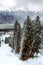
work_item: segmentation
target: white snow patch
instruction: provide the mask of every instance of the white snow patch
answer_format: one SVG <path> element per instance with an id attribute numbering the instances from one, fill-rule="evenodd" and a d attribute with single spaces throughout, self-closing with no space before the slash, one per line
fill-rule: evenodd
<path id="1" fill-rule="evenodd" d="M 43 56 L 39 54 L 38 53 L 38 57 L 36 58 L 31 59 L 33 58 L 31 58 L 25 61 L 23 61 L 19 59 L 19 55 L 16 54 L 11 52 L 12 48 L 9 47 L 7 43 L 6 45 L 4 42 L 1 42 L 0 53 L 0 65 L 43 65 Z M 5 38 L 4 36 L 3 38 Z"/>

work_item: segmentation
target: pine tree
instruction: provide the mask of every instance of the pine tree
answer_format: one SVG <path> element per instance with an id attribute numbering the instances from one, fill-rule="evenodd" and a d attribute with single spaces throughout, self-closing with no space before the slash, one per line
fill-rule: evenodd
<path id="1" fill-rule="evenodd" d="M 27 16 L 27 18 L 24 23 L 22 35 L 21 44 L 20 55 L 21 53 L 21 59 L 24 60 L 28 59 L 30 56 L 32 44 L 33 38 L 32 29 L 31 20 L 29 16 Z"/>
<path id="2" fill-rule="evenodd" d="M 20 44 L 21 32 L 21 27 L 17 20 L 16 19 L 14 26 L 14 39 L 13 48 L 15 49 L 15 53 L 19 53 L 20 49 Z"/>
<path id="3" fill-rule="evenodd" d="M 38 15 L 35 20 L 35 24 L 36 28 L 35 29 L 35 33 L 41 34 L 39 33 L 41 33 L 41 28 L 40 17 Z"/>
<path id="4" fill-rule="evenodd" d="M 34 53 L 38 53 L 40 51 L 38 50 L 41 43 L 40 32 L 41 34 L 41 27 L 40 18 L 41 17 L 37 16 L 34 22 L 33 28 L 34 36 L 34 40 L 32 48 L 32 52 L 31 53 L 34 57 Z"/>

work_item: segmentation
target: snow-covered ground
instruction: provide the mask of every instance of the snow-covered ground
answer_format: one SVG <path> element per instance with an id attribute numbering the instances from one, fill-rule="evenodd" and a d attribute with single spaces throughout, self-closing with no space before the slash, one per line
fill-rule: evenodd
<path id="1" fill-rule="evenodd" d="M 1 42 L 0 53 L 0 65 L 43 65 L 43 56 L 39 54 L 38 57 L 39 58 L 32 58 L 34 59 L 31 58 L 25 61 L 23 61 L 19 59 L 19 55 L 16 54 L 11 52 L 12 49 L 8 46 L 8 44 L 3 43 L 5 42 Z"/>

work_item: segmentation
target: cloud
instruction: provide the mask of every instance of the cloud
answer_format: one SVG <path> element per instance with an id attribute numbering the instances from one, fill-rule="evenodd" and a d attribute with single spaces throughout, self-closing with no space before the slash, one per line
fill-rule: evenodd
<path id="1" fill-rule="evenodd" d="M 10 10 L 10 8 L 13 8 L 13 5 L 15 7 L 17 3 L 15 2 L 17 1 L 11 0 L 0 0 L 0 11 L 1 9 L 4 10 L 4 9 L 7 10 L 7 9 Z"/>
<path id="2" fill-rule="evenodd" d="M 39 10 L 43 11 L 42 9 L 43 7 L 43 0 L 21 0 L 17 3 L 21 3 L 18 5 L 20 6 L 27 10 L 34 11 L 41 11 Z"/>
<path id="3" fill-rule="evenodd" d="M 42 10 L 43 6 L 43 0 L 0 0 L 0 11 L 2 9 L 3 10 L 7 9 L 5 10 L 9 9 L 7 10 L 24 10 L 29 11 L 27 10 L 31 11 L 35 11 L 35 12 L 39 11 L 43 12 L 43 8 Z"/>

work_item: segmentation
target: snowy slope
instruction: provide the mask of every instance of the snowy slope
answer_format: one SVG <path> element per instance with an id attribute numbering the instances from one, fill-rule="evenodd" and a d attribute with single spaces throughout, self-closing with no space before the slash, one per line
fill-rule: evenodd
<path id="1" fill-rule="evenodd" d="M 43 56 L 39 54 L 38 58 L 29 59 L 25 61 L 22 61 L 20 60 L 18 55 L 14 55 L 16 54 L 11 52 L 12 49 L 7 45 L 9 44 L 4 44 L 4 42 L 1 42 L 0 53 L 0 65 L 43 65 Z"/>

